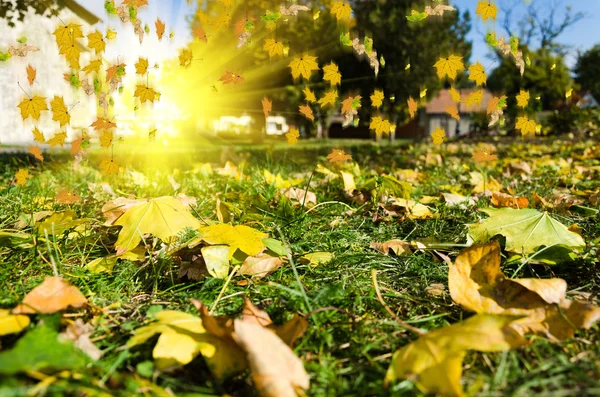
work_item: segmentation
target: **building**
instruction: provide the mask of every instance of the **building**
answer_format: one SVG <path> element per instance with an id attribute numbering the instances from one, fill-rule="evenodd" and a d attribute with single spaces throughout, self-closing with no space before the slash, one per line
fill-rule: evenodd
<path id="1" fill-rule="evenodd" d="M 0 18 L 0 50 L 6 51 L 10 45 L 17 46 L 17 38 L 27 37 L 27 44 L 39 48 L 38 52 L 31 52 L 25 57 L 13 56 L 8 62 L 0 62 L 0 144 L 30 144 L 33 140 L 32 131 L 34 124 L 42 131 L 47 139 L 61 131 L 59 124 L 52 120 L 51 112 L 43 112 L 39 121 L 34 122 L 31 118 L 23 122 L 17 105 L 26 96 L 17 83 L 30 95 L 41 95 L 48 98 L 48 105 L 54 95 L 63 96 L 67 107 L 76 106 L 72 113 L 71 126 L 67 128 L 68 140 L 73 139 L 77 134 L 77 128 L 87 128 L 93 121 L 96 111 L 96 96 L 87 97 L 82 90 L 73 89 L 68 82 L 63 79 L 63 74 L 70 72 L 69 66 L 59 51 L 52 33 L 61 20 L 67 23 L 74 22 L 82 25 L 84 35 L 90 32 L 92 26 L 101 20 L 73 0 L 62 0 L 65 6 L 60 12 L 58 17 L 47 17 L 35 14 L 31 9 L 22 22 L 17 22 L 15 27 L 10 27 L 7 20 Z M 28 63 L 37 69 L 37 76 L 32 88 L 27 81 L 26 70 Z M 80 62 L 83 67 L 89 62 L 92 55 L 82 44 Z M 86 44 L 85 38 L 81 43 Z"/>
<path id="2" fill-rule="evenodd" d="M 487 90 L 484 91 L 481 103 L 468 107 L 464 102 L 475 90 L 470 90 L 459 90 L 461 95 L 462 101 L 458 106 L 460 122 L 453 118 L 446 112 L 446 108 L 456 104 L 452 99 L 449 90 L 443 90 L 439 92 L 437 96 L 430 101 L 420 115 L 419 126 L 423 128 L 425 135 L 428 136 L 437 128 L 443 128 L 448 137 L 468 134 L 473 131 L 474 125 L 472 115 L 476 113 L 486 113 L 488 103 L 493 97 L 491 93 Z"/>
<path id="3" fill-rule="evenodd" d="M 581 99 L 577 102 L 577 106 L 581 108 L 582 109 L 594 108 L 598 108 L 600 105 L 597 99 L 593 96 L 591 92 L 590 93 L 589 91 L 582 94 L 581 95 Z"/>

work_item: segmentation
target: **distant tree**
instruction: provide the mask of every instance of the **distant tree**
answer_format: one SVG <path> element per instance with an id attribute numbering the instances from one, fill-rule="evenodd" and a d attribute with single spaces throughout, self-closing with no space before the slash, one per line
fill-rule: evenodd
<path id="1" fill-rule="evenodd" d="M 588 90 L 600 101 L 600 44 L 598 44 L 585 52 L 579 54 L 574 70 L 576 81 L 584 91 Z"/>
<path id="2" fill-rule="evenodd" d="M 6 19 L 10 27 L 14 27 L 17 21 L 23 21 L 27 13 L 30 8 L 37 14 L 50 17 L 53 16 L 57 16 L 60 9 L 64 8 L 65 4 L 65 0 L 0 0 L 0 19 Z"/>

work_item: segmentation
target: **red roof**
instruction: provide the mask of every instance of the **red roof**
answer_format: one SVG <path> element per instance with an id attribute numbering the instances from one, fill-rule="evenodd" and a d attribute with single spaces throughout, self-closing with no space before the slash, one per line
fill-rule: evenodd
<path id="1" fill-rule="evenodd" d="M 466 98 L 478 90 L 472 89 L 459 90 L 461 97 L 461 102 L 459 105 L 459 113 L 464 114 L 464 113 L 481 112 L 486 112 L 488 103 L 494 96 L 487 90 L 483 88 L 483 95 L 481 103 L 478 106 L 477 104 L 467 107 L 464 102 Z M 436 97 L 431 100 L 426 106 L 426 114 L 443 114 L 448 106 L 455 104 L 451 97 L 449 90 L 441 90 Z"/>

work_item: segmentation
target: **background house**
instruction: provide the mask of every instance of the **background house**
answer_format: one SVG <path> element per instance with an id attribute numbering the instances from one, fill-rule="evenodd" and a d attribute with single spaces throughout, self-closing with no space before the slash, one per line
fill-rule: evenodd
<path id="1" fill-rule="evenodd" d="M 577 107 L 578 105 L 581 109 L 596 108 L 600 106 L 600 105 L 597 99 L 593 96 L 591 92 L 590 93 L 589 91 L 582 94 L 581 98 L 577 103 Z"/>
<path id="2" fill-rule="evenodd" d="M 38 52 L 30 52 L 25 58 L 14 56 L 7 62 L 0 63 L 0 140 L 1 144 L 16 144 L 31 143 L 33 139 L 32 130 L 34 123 L 31 118 L 23 122 L 17 105 L 26 96 L 17 83 L 19 83 L 29 95 L 41 95 L 48 98 L 48 104 L 54 95 L 62 95 L 68 108 L 77 103 L 77 107 L 86 111 L 73 111 L 71 125 L 79 127 L 88 127 L 93 121 L 96 110 L 95 96 L 88 97 L 82 90 L 71 89 L 69 83 L 63 79 L 63 74 L 71 70 L 68 64 L 59 51 L 52 34 L 58 24 L 74 22 L 82 25 L 84 35 L 90 32 L 90 27 L 101 20 L 79 4 L 72 0 L 64 0 L 65 7 L 61 10 L 58 17 L 49 17 L 36 14 L 31 9 L 22 22 L 17 22 L 15 27 L 10 27 L 6 19 L 0 19 L 0 49 L 7 50 L 10 45 L 17 46 L 17 39 L 23 36 L 27 37 L 27 44 L 39 48 Z M 48 139 L 61 130 L 58 123 L 53 120 L 50 112 L 42 112 L 42 117 L 35 124 Z M 32 88 L 27 81 L 26 68 L 29 63 L 37 70 L 37 76 Z M 83 67 L 87 64 L 92 54 L 82 45 L 80 62 Z M 68 139 L 75 137 L 76 131 L 71 127 L 67 128 Z M 85 39 L 79 41 L 86 43 Z"/>
<path id="3" fill-rule="evenodd" d="M 488 103 L 493 97 L 489 91 L 484 89 L 484 93 L 481 103 L 467 107 L 464 101 L 470 95 L 477 90 L 459 90 L 461 95 L 462 100 L 458 107 L 460 117 L 460 121 L 454 120 L 446 111 L 447 107 L 456 104 L 452 99 L 449 90 L 441 90 L 436 97 L 430 101 L 420 115 L 419 124 L 424 130 L 426 136 L 429 136 L 438 127 L 444 129 L 448 137 L 467 134 L 473 130 L 473 122 L 472 115 L 475 113 L 486 113 Z"/>

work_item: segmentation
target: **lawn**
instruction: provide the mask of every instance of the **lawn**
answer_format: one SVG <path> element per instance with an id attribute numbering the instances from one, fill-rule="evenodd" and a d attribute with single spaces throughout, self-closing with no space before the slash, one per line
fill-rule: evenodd
<path id="1" fill-rule="evenodd" d="M 293 147 L 282 145 L 211 150 L 201 155 L 174 151 L 169 167 L 148 167 L 157 154 L 123 167 L 118 175 L 107 176 L 99 172 L 93 155 L 78 166 L 63 161 L 66 155 L 49 155 L 42 164 L 31 168 L 28 156 L 4 156 L 0 165 L 0 230 L 0 308 L 11 309 L 47 277 L 58 274 L 80 290 L 89 303 L 53 314 L 30 315 L 31 324 L 23 330 L 0 339 L 0 395 L 102 395 L 255 396 L 255 382 L 247 370 L 219 380 L 200 353 L 187 365 L 160 367 L 152 356 L 157 335 L 136 346 L 125 346 L 135 331 L 157 319 L 157 313 L 172 310 L 200 315 L 190 299 L 201 301 L 219 315 L 240 316 L 245 296 L 279 325 L 299 313 L 309 324 L 292 348 L 310 377 L 310 396 L 356 396 L 423 395 L 413 377 L 384 384 L 393 353 L 417 339 L 415 331 L 430 332 L 462 321 L 474 315 L 456 303 L 448 290 L 449 265 L 468 244 L 468 226 L 489 217 L 481 210 L 492 206 L 491 189 L 527 198 L 529 207 L 548 211 L 555 220 L 580 233 L 586 244 L 567 260 L 551 265 L 530 254 L 523 257 L 506 251 L 506 240 L 497 237 L 502 247 L 502 272 L 510 278 L 563 278 L 567 283 L 567 297 L 600 305 L 599 216 L 600 146 L 596 141 L 500 141 L 483 144 L 448 143 L 438 147 L 430 144 L 341 144 L 353 160 L 333 164 L 326 157 L 332 145 Z M 262 278 L 234 274 L 219 278 L 189 271 L 190 258 L 180 251 L 173 253 L 172 246 L 182 246 L 197 236 L 188 229 L 168 245 L 153 236 L 144 236 L 141 261 L 119 260 L 110 271 L 91 271 L 89 262 L 114 254 L 120 227 L 105 225 L 102 207 L 115 198 L 155 198 L 180 194 L 196 199 L 189 211 L 203 226 L 225 222 L 253 227 L 279 242 L 291 255 L 281 254 L 283 264 Z M 528 334 L 529 345 L 500 352 L 468 351 L 462 363 L 461 387 L 469 395 L 600 395 L 600 327 L 596 324 L 560 342 Z M 32 339 L 26 347 L 18 342 L 40 327 L 59 333 L 76 320 L 91 324 L 90 340 L 102 352 L 100 359 L 70 360 L 68 351 L 80 358 L 81 351 L 57 340 Z M 75 211 L 65 230 L 45 229 L 31 215 L 45 211 L 58 212 Z M 370 245 L 396 239 L 410 243 L 408 252 L 379 252 Z M 315 193 L 316 205 L 307 197 L 297 202 L 279 192 L 290 186 Z M 427 216 L 417 212 L 416 202 L 390 209 L 381 198 L 412 199 L 426 207 Z M 476 162 L 472 154 L 488 150 L 494 147 L 499 160 Z M 310 264 L 301 257 L 316 252 L 332 253 L 330 260 Z M 31 176 L 22 187 L 13 183 L 18 169 L 29 167 Z M 66 205 L 55 198 L 65 188 L 81 198 Z M 475 198 L 456 204 L 441 193 L 452 193 Z M 356 189 L 349 191 L 341 172 L 353 177 Z M 20 356 L 21 362 L 1 362 Z"/>

